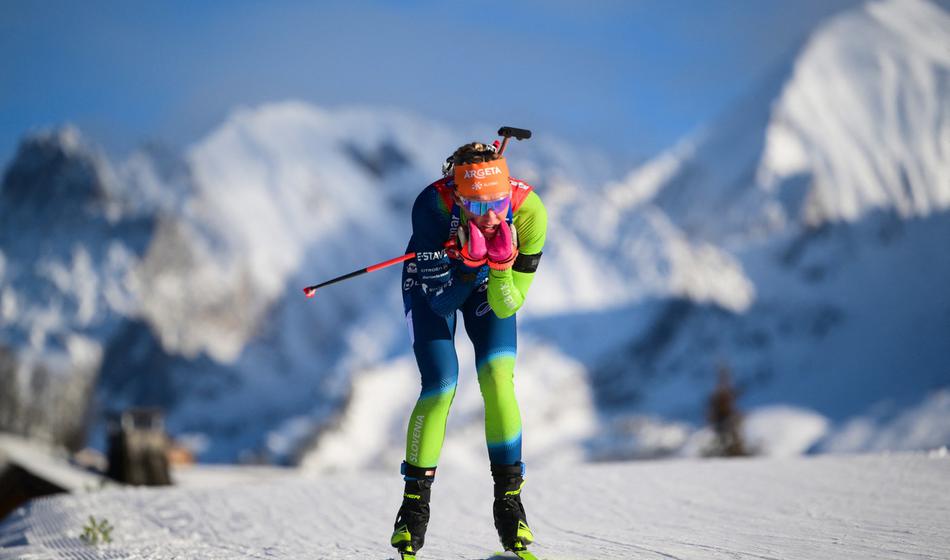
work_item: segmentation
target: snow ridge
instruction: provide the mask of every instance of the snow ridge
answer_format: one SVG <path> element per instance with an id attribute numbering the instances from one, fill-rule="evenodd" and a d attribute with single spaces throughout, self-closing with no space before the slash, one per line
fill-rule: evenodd
<path id="1" fill-rule="evenodd" d="M 875 211 L 892 210 L 905 218 L 924 216 L 950 208 L 950 52 L 945 48 L 950 40 L 950 14 L 926 0 L 883 0 L 840 14 L 818 27 L 797 56 L 721 118 L 611 187 L 610 199 L 632 206 L 655 203 L 688 235 L 735 247 L 767 237 L 786 228 L 855 221 Z"/>
<path id="2" fill-rule="evenodd" d="M 874 210 L 893 209 L 902 217 L 924 216 L 950 208 L 950 48 L 950 15 L 928 1 L 912 0 L 868 3 L 864 9 L 835 18 L 815 34 L 796 63 L 792 76 L 774 107 L 761 165 L 757 172 L 761 188 L 777 196 L 796 188 L 793 179 L 804 174 L 812 178 L 799 217 L 812 226 L 831 221 L 853 221 Z"/>

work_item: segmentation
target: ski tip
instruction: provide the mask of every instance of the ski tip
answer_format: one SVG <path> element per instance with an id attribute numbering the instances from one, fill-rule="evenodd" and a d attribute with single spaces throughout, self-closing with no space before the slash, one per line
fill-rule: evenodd
<path id="1" fill-rule="evenodd" d="M 534 554 L 526 550 L 520 550 L 516 551 L 511 550 L 504 552 L 495 552 L 493 556 L 488 560 L 510 560 L 513 556 L 523 560 L 539 560 Z"/>
<path id="2" fill-rule="evenodd" d="M 316 290 L 308 287 L 309 288 L 304 288 L 303 291 L 306 297 L 309 298 L 313 298 L 315 295 Z"/>

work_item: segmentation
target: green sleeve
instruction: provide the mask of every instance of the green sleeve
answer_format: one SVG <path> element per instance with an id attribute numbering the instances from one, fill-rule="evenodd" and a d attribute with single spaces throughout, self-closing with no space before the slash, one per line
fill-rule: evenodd
<path id="1" fill-rule="evenodd" d="M 534 273 L 519 272 L 509 269 L 504 271 L 490 270 L 487 295 L 490 306 L 498 317 L 505 318 L 515 314 L 522 305 L 534 277 Z M 518 238 L 519 252 L 526 255 L 537 255 L 541 253 L 546 239 L 547 214 L 539 196 L 532 191 L 526 198 L 513 217 Z"/>

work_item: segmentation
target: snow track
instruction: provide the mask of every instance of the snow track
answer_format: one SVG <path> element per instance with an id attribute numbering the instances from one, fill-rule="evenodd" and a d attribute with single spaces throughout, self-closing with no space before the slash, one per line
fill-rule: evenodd
<path id="1" fill-rule="evenodd" d="M 923 559 L 950 558 L 950 460 L 944 455 L 847 456 L 778 460 L 680 461 L 589 465 L 566 470 L 530 471 L 524 500 L 539 543 L 533 548 L 540 557 L 555 560 L 596 558 L 601 559 Z M 374 474 L 308 478 L 289 471 L 288 476 L 249 483 L 245 477 L 231 485 L 217 480 L 213 486 L 116 490 L 38 500 L 11 515 L 0 527 L 0 560 L 88 559 L 109 558 L 138 559 L 330 558 L 339 559 L 392 558 L 388 539 L 401 487 L 398 476 Z M 498 549 L 491 520 L 491 477 L 445 471 L 434 487 L 430 529 L 421 558 L 487 559 Z M 78 539 L 90 514 L 114 524 L 114 543 L 93 549 Z"/>

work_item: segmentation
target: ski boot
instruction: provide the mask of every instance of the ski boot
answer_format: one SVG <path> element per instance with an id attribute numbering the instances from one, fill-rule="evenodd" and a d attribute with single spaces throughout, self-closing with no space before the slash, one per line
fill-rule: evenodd
<path id="1" fill-rule="evenodd" d="M 394 531 L 391 538 L 391 545 L 399 551 L 402 560 L 415 560 L 415 553 L 422 548 L 429 518 L 430 510 L 429 506 L 431 487 L 433 482 L 435 469 L 422 469 L 403 463 L 402 471 L 406 478 L 403 500 L 394 524 Z"/>
<path id="2" fill-rule="evenodd" d="M 527 523 L 525 510 L 521 502 L 521 491 L 524 484 L 524 464 L 519 462 L 513 465 L 492 465 L 491 469 L 494 482 L 494 503 L 493 507 L 494 523 L 504 549 L 513 552 L 521 558 L 534 558 L 527 551 L 527 546 L 533 542 L 534 537 Z"/>

